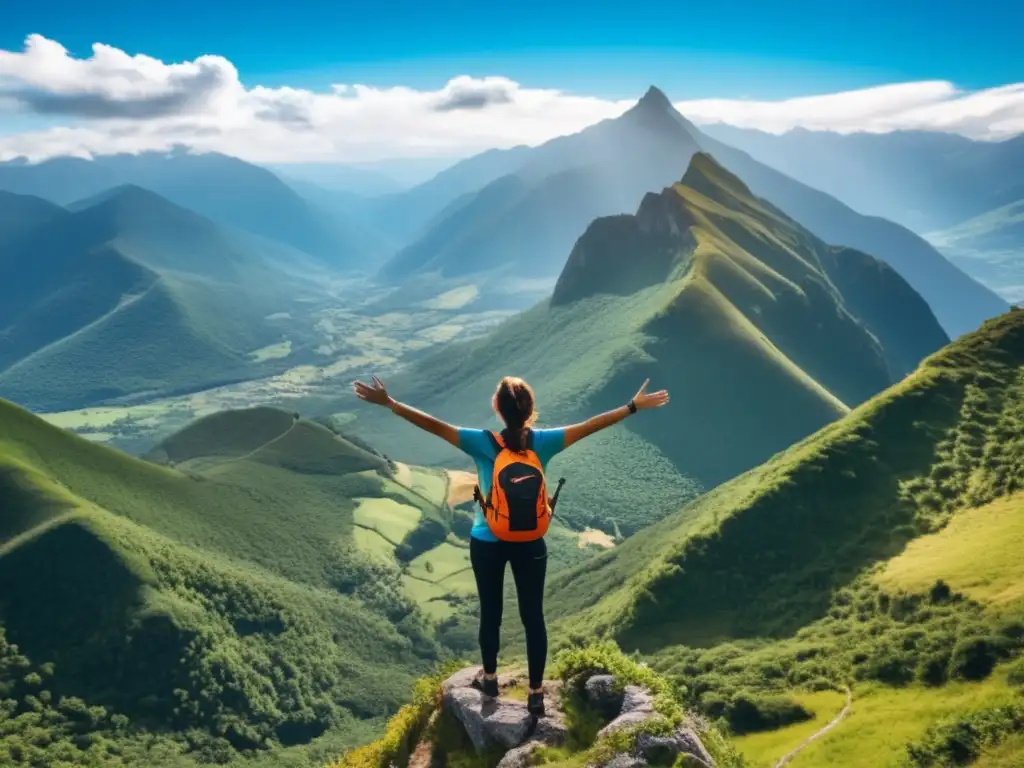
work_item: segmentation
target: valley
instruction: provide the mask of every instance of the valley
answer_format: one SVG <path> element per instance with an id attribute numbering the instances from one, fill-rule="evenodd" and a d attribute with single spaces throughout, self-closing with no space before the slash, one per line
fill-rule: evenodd
<path id="1" fill-rule="evenodd" d="M 1018 766 L 1024 734 L 1024 310 L 1020 310 L 1020 188 L 1011 172 L 1020 144 L 921 133 L 777 135 L 691 122 L 657 86 L 633 103 L 567 134 L 467 156 L 414 186 L 362 168 L 262 162 L 186 148 L 0 161 L 0 765 L 24 768 L 528 768 L 683 768 L 680 739 L 720 768 Z M 539 427 L 575 425 L 614 409 L 614 424 L 573 443 L 547 466 L 548 486 L 566 479 L 547 537 L 543 596 L 557 716 L 541 721 L 542 745 L 465 726 L 442 682 L 480 657 L 480 603 L 470 550 L 478 475 L 449 427 L 502 428 L 490 396 L 509 374 L 530 382 Z M 522 676 L 524 638 L 512 579 L 505 576 L 500 668 Z M 356 397 L 351 383 L 383 378 L 389 396 L 432 415 L 421 429 Z M 511 718 L 530 698 L 519 677 L 492 706 L 467 684 L 459 696 Z M 624 410 L 642 382 L 672 392 L 671 404 L 651 414 Z M 616 735 L 589 684 L 609 674 L 608 692 L 630 728 Z M 490 108 L 471 92 L 432 110 Z"/>

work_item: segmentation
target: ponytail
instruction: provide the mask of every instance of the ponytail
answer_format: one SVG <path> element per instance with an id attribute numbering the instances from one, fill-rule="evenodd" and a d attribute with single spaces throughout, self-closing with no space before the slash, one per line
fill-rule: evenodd
<path id="1" fill-rule="evenodd" d="M 499 384 L 493 402 L 495 409 L 505 422 L 506 427 L 501 434 L 505 445 L 512 451 L 523 452 L 528 445 L 530 426 L 536 421 L 536 413 L 533 391 L 524 380 L 514 377 L 505 377 Z"/>

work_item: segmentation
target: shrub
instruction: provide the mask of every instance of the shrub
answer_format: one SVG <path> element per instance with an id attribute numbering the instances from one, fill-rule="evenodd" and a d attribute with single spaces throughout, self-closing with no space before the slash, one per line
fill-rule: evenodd
<path id="1" fill-rule="evenodd" d="M 389 721 L 381 738 L 367 745 L 352 750 L 341 757 L 331 768 L 386 768 L 393 764 L 404 765 L 430 719 L 441 703 L 441 682 L 457 669 L 458 664 L 447 664 L 434 675 L 421 679 L 414 688 L 412 701 L 400 709 Z"/>
<path id="2" fill-rule="evenodd" d="M 812 718 L 813 714 L 800 704 L 788 698 L 780 696 L 760 696 L 744 692 L 735 696 L 726 708 L 725 716 L 733 732 L 739 734 L 776 729 L 794 723 L 806 721 Z"/>
<path id="3" fill-rule="evenodd" d="M 965 638 L 959 641 L 954 648 L 949 666 L 949 677 L 971 680 L 982 680 L 988 676 L 1005 652 L 1004 642 L 999 638 L 990 636 Z"/>
<path id="4" fill-rule="evenodd" d="M 947 680 L 948 671 L 950 660 L 949 654 L 938 653 L 923 657 L 917 668 L 917 679 L 926 685 L 937 686 L 944 684 Z"/>
<path id="5" fill-rule="evenodd" d="M 914 768 L 940 768 L 945 766 L 966 764 L 975 761 L 984 748 L 998 743 L 1011 734 L 1024 732 L 1024 705 L 1009 705 L 978 711 L 951 718 L 931 727 L 920 741 L 907 745 L 907 762 Z"/>

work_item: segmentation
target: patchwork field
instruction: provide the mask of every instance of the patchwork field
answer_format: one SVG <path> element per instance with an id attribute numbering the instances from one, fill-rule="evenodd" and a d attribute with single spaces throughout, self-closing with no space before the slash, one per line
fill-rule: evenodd
<path id="1" fill-rule="evenodd" d="M 379 303 L 386 292 L 353 283 L 338 283 L 333 304 L 309 306 L 303 313 L 278 313 L 271 318 L 281 327 L 281 341 L 249 352 L 252 363 L 286 360 L 293 365 L 283 372 L 223 386 L 154 399 L 139 398 L 108 402 L 73 410 L 40 414 L 49 422 L 92 439 L 134 452 L 143 452 L 163 438 L 196 419 L 223 410 L 244 408 L 256 405 L 274 405 L 309 412 L 347 389 L 351 379 L 377 374 L 385 376 L 397 369 L 408 355 L 418 354 L 438 345 L 477 338 L 514 313 L 510 310 L 488 308 L 473 309 L 479 294 L 473 285 L 445 291 L 397 311 Z M 436 482 L 423 480 L 433 494 Z"/>

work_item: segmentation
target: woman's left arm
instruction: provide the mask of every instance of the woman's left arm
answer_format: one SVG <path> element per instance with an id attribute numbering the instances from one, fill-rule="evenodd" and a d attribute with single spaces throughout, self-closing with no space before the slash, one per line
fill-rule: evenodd
<path id="1" fill-rule="evenodd" d="M 414 425 L 444 440 L 457 448 L 459 447 L 458 428 L 415 408 L 400 402 L 390 397 L 380 379 L 374 376 L 372 386 L 359 381 L 354 382 L 355 393 L 360 399 L 373 404 L 387 407 L 394 413 Z"/>

